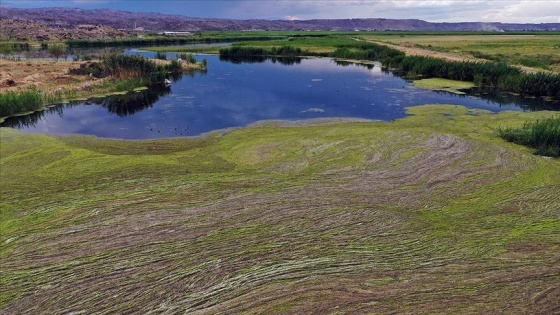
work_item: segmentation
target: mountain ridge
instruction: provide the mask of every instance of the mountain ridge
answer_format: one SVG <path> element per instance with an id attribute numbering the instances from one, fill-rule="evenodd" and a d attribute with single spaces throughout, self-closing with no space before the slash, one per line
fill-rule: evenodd
<path id="1" fill-rule="evenodd" d="M 359 18 L 339 19 L 283 20 L 273 20 L 257 19 L 243 20 L 212 18 L 201 18 L 182 15 L 151 12 L 136 12 L 108 9 L 98 9 L 90 10 L 75 8 L 64 8 L 56 7 L 29 9 L 19 9 L 3 5 L 0 9 L 0 18 L 40 22 L 52 27 L 72 28 L 82 24 L 96 24 L 108 26 L 117 29 L 126 29 L 130 30 L 136 27 L 141 27 L 149 31 L 190 31 L 261 30 L 280 31 L 311 30 L 315 31 L 324 30 L 352 31 L 357 30 L 366 30 L 427 31 L 515 31 L 526 30 L 541 31 L 560 30 L 560 23 L 513 23 L 491 22 L 430 22 L 418 19 Z"/>

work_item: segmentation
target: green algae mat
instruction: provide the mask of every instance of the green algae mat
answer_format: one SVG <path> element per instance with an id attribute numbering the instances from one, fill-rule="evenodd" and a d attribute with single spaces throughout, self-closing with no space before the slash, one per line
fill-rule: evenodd
<path id="1" fill-rule="evenodd" d="M 532 155 L 531 150 L 499 139 L 496 129 L 554 115 L 550 113 L 503 112 L 498 114 L 456 106 L 426 106 L 409 108 L 409 117 L 391 122 L 373 122 L 334 120 L 302 123 L 268 122 L 236 130 L 212 133 L 198 138 L 139 141 L 119 141 L 80 136 L 53 136 L 21 133 L 10 129 L 0 129 L 0 313 L 5 314 L 309 314 L 373 314 L 390 313 L 423 314 L 552 314 L 560 311 L 560 160 Z"/>

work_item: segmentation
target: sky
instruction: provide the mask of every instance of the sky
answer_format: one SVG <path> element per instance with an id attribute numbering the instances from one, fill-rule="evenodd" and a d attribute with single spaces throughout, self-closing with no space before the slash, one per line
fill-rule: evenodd
<path id="1" fill-rule="evenodd" d="M 303 0 L 159 0 L 152 1 L 144 0 L 121 0 L 117 1 L 99 0 L 71 0 L 65 1 L 47 0 L 0 0 L 0 4 L 18 8 L 63 7 L 90 9 L 106 8 L 133 11 L 157 12 L 169 14 L 178 14 L 194 17 L 240 19 L 287 19 L 292 20 L 354 18 L 376 18 L 419 19 L 431 22 L 493 22 L 516 23 L 560 23 L 560 0 L 335 0 L 325 1 Z"/>

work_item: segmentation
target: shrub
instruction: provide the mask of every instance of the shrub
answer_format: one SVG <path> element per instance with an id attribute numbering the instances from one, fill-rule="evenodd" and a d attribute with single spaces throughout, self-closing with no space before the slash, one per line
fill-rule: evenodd
<path id="1" fill-rule="evenodd" d="M 55 56 L 56 60 L 60 59 L 58 58 L 66 54 L 67 50 L 67 48 L 65 44 L 61 43 L 50 43 L 52 44 L 48 44 L 48 51 L 54 58 Z"/>

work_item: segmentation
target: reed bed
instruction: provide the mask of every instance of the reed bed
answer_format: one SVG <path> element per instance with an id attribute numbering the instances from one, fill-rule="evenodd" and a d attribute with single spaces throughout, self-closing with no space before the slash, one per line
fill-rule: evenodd
<path id="1" fill-rule="evenodd" d="M 41 108 L 43 104 L 43 97 L 40 92 L 35 88 L 23 91 L 8 91 L 4 93 L 0 94 L 0 117 L 13 115 L 13 114 L 37 110 Z"/>
<path id="2" fill-rule="evenodd" d="M 535 154 L 554 157 L 560 157 L 560 116 L 534 121 L 532 122 L 526 122 L 522 128 L 502 128 L 498 130 L 500 136 L 508 141 L 531 147 L 536 149 Z"/>

